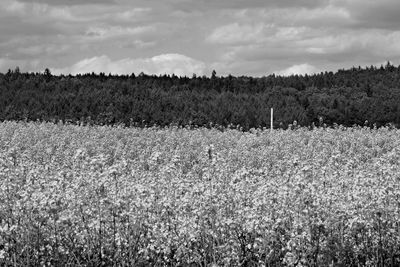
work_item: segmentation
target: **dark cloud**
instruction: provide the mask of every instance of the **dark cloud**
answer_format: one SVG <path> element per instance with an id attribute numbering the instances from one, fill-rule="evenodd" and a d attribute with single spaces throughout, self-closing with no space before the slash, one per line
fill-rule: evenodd
<path id="1" fill-rule="evenodd" d="M 333 0 L 333 5 L 339 8 L 342 8 L 348 11 L 354 21 L 353 25 L 357 28 L 370 28 L 393 29 L 400 29 L 400 2 L 397 0 L 382 0 L 378 1 L 374 0 Z"/>
<path id="2" fill-rule="evenodd" d="M 98 4 L 116 4 L 116 1 L 114 0 L 18 0 L 19 2 L 24 3 L 39 3 L 51 5 L 57 5 L 66 6 L 79 5 Z"/>
<path id="3" fill-rule="evenodd" d="M 15 38 L 35 36 L 40 37 L 54 35 L 58 34 L 60 32 L 53 26 L 55 25 L 47 24 L 39 25 L 22 21 L 15 17 L 3 17 L 5 18 L 0 17 L 0 42 L 2 41 L 11 40 Z M 11 23 L 12 27 L 9 26 Z"/>
<path id="4" fill-rule="evenodd" d="M 368 9 L 361 13 L 355 13 L 355 19 L 358 21 L 357 26 L 361 27 L 389 29 L 400 29 L 400 6 L 394 6 L 392 7 L 378 7 L 375 9 Z"/>
<path id="5" fill-rule="evenodd" d="M 168 68 L 179 63 L 188 71 L 192 71 L 185 62 L 191 62 L 188 58 L 197 59 L 206 73 L 213 69 L 222 74 L 264 75 L 274 71 L 311 70 L 315 69 L 328 70 L 356 65 L 379 64 L 388 60 L 392 62 L 400 58 L 400 2 L 395 0 L 191 0 L 0 0 L 0 65 L 4 68 L 15 63 L 32 68 L 44 66 L 68 70 L 85 64 L 88 68 L 98 66 L 87 64 L 92 57 L 100 65 L 103 61 L 116 70 L 118 64 L 146 68 L 150 71 L 158 71 L 150 67 L 148 62 L 165 63 Z M 170 55 L 159 62 L 157 55 Z"/>
<path id="6" fill-rule="evenodd" d="M 175 9 L 186 11 L 192 10 L 200 10 L 204 12 L 228 9 L 243 9 L 266 8 L 314 8 L 327 5 L 329 2 L 329 0 L 283 0 L 276 1 L 272 0 L 249 0 L 245 1 L 241 0 L 218 0 L 214 1 L 206 0 L 165 0 L 165 2 L 168 2 L 173 5 Z"/>

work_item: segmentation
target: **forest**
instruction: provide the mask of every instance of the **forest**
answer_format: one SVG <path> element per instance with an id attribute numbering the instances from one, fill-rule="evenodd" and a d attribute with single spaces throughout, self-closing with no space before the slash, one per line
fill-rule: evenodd
<path id="1" fill-rule="evenodd" d="M 274 108 L 274 128 L 286 128 L 295 126 L 335 126 L 333 125 L 378 127 L 389 125 L 400 128 L 400 66 L 396 67 L 389 62 L 385 65 L 344 69 L 333 72 L 323 72 L 311 75 L 294 75 L 286 77 L 271 75 L 262 77 L 232 76 L 218 76 L 215 70 L 209 77 L 205 76 L 179 77 L 175 75 L 148 75 L 143 73 L 127 75 L 114 75 L 102 73 L 93 73 L 73 75 L 53 75 L 49 69 L 39 73 L 25 73 L 20 71 L 18 67 L 5 73 L 0 73 L 0 121 L 12 120 L 17 121 L 43 121 L 84 124 L 138 126 L 159 126 L 224 127 L 239 128 L 246 131 L 252 128 L 270 127 L 270 108 Z"/>

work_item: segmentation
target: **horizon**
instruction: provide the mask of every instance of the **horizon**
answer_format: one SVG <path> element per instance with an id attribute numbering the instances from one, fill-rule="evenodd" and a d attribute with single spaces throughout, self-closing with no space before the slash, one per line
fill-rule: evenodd
<path id="1" fill-rule="evenodd" d="M 93 75 L 117 76 L 129 76 L 134 75 L 137 77 L 141 75 L 160 77 L 166 76 L 171 77 L 175 76 L 178 78 L 210 78 L 212 77 L 212 73 L 208 74 L 198 75 L 194 72 L 191 76 L 185 75 L 181 76 L 174 73 L 170 73 L 158 74 L 141 72 L 139 73 L 128 73 L 124 74 L 116 73 L 94 72 L 78 73 L 74 74 L 68 73 L 69 74 L 59 73 L 53 74 L 50 69 L 46 68 L 40 71 L 21 71 L 18 65 L 13 68 L 10 68 L 6 71 L 0 71 L 0 74 L 5 75 L 9 72 L 15 73 L 15 72 L 38 75 L 39 74 L 45 74 L 47 70 L 49 71 L 52 76 L 60 77 L 61 76 L 70 76 L 75 77 L 81 75 L 81 76 L 88 75 Z M 386 68 L 387 65 L 400 69 L 400 64 L 397 66 L 393 64 L 389 60 L 385 64 L 365 66 L 352 66 L 348 68 L 340 68 L 336 70 L 321 70 L 320 72 L 310 73 L 300 73 L 282 74 L 272 73 L 267 75 L 261 76 L 235 75 L 230 74 L 224 75 L 219 75 L 216 73 L 216 78 L 226 78 L 230 76 L 236 78 L 246 77 L 251 78 L 258 79 L 267 78 L 271 76 L 289 78 L 292 76 L 297 76 L 301 77 L 319 75 L 323 75 L 327 73 L 331 73 L 336 74 L 342 71 L 350 71 L 354 69 L 367 70 L 374 68 L 377 70 L 381 68 Z"/>
<path id="2" fill-rule="evenodd" d="M 316 74 L 361 66 L 365 67 L 385 65 L 387 61 L 395 65 L 400 65 L 400 19 L 397 14 L 400 10 L 400 2 L 393 0 L 374 1 L 363 0 L 259 1 L 222 0 L 217 2 L 186 0 L 156 0 L 152 1 L 138 0 L 133 1 L 123 0 L 2 0 L 0 4 L 0 73 L 18 67 L 23 72 L 42 72 L 47 68 L 55 75 L 99 73 L 122 75 L 145 73 L 151 75 L 202 76 L 210 76 L 214 69 L 219 77 L 234 76 L 262 77 L 274 74 L 282 76 Z"/>

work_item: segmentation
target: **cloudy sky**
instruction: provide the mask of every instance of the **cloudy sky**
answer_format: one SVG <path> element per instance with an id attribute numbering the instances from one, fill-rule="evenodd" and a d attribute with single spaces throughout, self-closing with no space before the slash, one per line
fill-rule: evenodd
<path id="1" fill-rule="evenodd" d="M 174 73 L 178 75 L 210 75 L 214 68 L 218 75 L 244 75 L 261 76 L 272 74 L 310 73 L 356 66 L 379 65 L 389 60 L 396 65 L 400 64 L 400 1 L 395 0 L 168 0 L 0 0 L 0 72 L 19 66 L 22 71 L 42 71 L 47 67 L 55 74 L 98 72 L 127 74 L 144 72 L 150 74 Z"/>

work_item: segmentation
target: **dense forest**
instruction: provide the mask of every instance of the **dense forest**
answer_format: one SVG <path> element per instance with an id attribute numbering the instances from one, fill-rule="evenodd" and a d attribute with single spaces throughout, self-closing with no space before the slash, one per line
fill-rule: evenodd
<path id="1" fill-rule="evenodd" d="M 303 126 L 340 124 L 345 126 L 360 125 L 374 126 L 378 127 L 389 124 L 400 127 L 400 66 L 396 67 L 389 63 L 379 67 L 374 66 L 363 68 L 359 67 L 333 72 L 323 72 L 312 75 L 294 75 L 287 77 L 272 75 L 258 78 L 242 76 L 238 77 L 231 76 L 219 77 L 214 70 L 210 77 L 203 76 L 181 77 L 166 75 L 157 76 L 141 73 L 137 75 L 108 75 L 104 73 L 77 75 L 52 75 L 48 68 L 42 73 L 23 73 L 17 68 L 0 75 L 0 120 L 32 120 L 94 124 L 122 124 L 128 126 L 177 125 L 239 127 L 245 130 L 261 127 L 269 127 L 270 119 L 270 108 L 274 107 L 274 127 L 286 128 L 294 123 Z"/>

